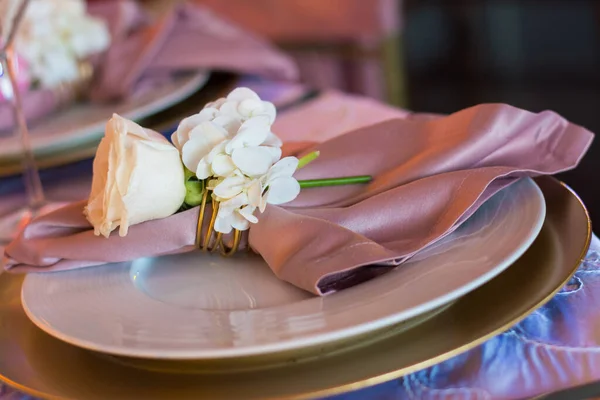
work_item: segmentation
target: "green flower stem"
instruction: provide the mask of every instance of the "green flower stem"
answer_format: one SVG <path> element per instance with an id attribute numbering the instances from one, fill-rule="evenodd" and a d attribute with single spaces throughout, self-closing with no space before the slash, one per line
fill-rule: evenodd
<path id="1" fill-rule="evenodd" d="M 315 151 L 306 155 L 299 159 L 297 169 L 300 169 L 304 167 L 319 157 L 320 153 L 319 151 Z"/>
<path id="2" fill-rule="evenodd" d="M 298 181 L 301 188 L 308 188 L 321 187 L 334 186 L 356 184 L 361 184 L 368 183 L 372 180 L 372 176 L 349 176 L 351 177 L 329 178 L 324 179 L 302 180 Z"/>
<path id="3" fill-rule="evenodd" d="M 192 178 L 196 178 L 196 177 L 195 173 L 191 171 L 187 168 L 184 165 L 184 179 L 186 183 L 188 181 Z"/>
<path id="4" fill-rule="evenodd" d="M 203 194 L 205 189 L 204 181 L 199 181 L 196 179 L 190 179 L 185 182 L 186 191 L 186 195 L 184 201 L 188 206 L 195 207 L 201 203 Z"/>

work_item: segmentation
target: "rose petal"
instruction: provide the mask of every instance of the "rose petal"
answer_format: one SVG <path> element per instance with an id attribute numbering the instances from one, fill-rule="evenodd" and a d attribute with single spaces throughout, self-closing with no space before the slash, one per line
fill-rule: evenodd
<path id="1" fill-rule="evenodd" d="M 274 180 L 269 183 L 269 188 L 266 197 L 266 201 L 270 204 L 283 204 L 289 202 L 293 200 L 297 197 L 300 192 L 300 186 L 297 180 L 293 178 L 289 177 L 283 177 Z"/>
<path id="2" fill-rule="evenodd" d="M 234 150 L 232 154 L 232 159 L 235 165 L 245 174 L 249 176 L 258 176 L 267 173 L 272 164 L 272 156 L 269 151 L 262 147 L 247 147 L 243 148 L 239 148 Z"/>

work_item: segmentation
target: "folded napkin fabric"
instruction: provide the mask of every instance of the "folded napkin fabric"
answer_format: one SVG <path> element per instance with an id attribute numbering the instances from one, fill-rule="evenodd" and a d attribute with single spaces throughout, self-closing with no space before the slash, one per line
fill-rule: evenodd
<path id="1" fill-rule="evenodd" d="M 180 4 L 164 15 L 153 17 L 135 0 L 91 2 L 88 6 L 88 12 L 107 21 L 111 37 L 111 45 L 107 51 L 91 60 L 94 66 L 95 76 L 89 91 L 91 101 L 108 101 L 140 95 L 148 90 L 171 80 L 179 74 L 199 70 L 214 70 L 262 76 L 274 79 L 294 80 L 297 76 L 297 70 L 293 61 L 266 41 L 221 19 L 206 8 L 192 4 Z M 22 93 L 26 119 L 33 121 L 47 115 L 66 103 L 64 90 L 36 89 Z M 8 103 L 0 101 L 0 130 L 6 130 L 13 125 L 11 109 Z"/>
<path id="2" fill-rule="evenodd" d="M 298 180 L 354 175 L 372 175 L 371 184 L 308 189 L 304 189 L 296 199 L 284 207 L 270 206 L 244 236 L 244 244 L 260 254 L 278 277 L 308 291 L 321 295 L 339 290 L 394 268 L 419 251 L 453 231 L 494 194 L 522 177 L 556 173 L 576 167 L 594 138 L 591 133 L 551 112 L 535 114 L 506 105 L 488 104 L 470 108 L 445 117 L 404 119 L 396 118 L 358 129 L 309 147 L 321 151 L 321 157 L 296 173 Z M 76 203 L 34 220 L 5 251 L 5 268 L 11 272 L 54 271 L 194 250 L 194 245 L 198 208 L 192 209 L 161 220 L 150 221 L 131 227 L 126 237 L 112 236 L 108 239 L 94 236 L 93 230 L 82 214 L 84 203 Z"/>
<path id="3" fill-rule="evenodd" d="M 298 70 L 292 60 L 260 38 L 252 34 L 224 21 L 204 7 L 188 3 L 180 4 L 156 20 L 151 19 L 136 1 L 129 0 L 117 2 L 107 1 L 92 3 L 90 13 L 110 21 L 109 27 L 113 41 L 111 46 L 100 62 L 97 80 L 92 89 L 92 98 L 105 100 L 119 98 L 163 80 L 167 76 L 177 73 L 201 69 L 225 71 L 264 76 L 274 79 L 296 79 Z"/>

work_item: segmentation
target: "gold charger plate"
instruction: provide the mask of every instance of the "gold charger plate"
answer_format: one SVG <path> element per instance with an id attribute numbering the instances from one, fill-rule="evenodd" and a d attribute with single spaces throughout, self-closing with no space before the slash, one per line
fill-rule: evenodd
<path id="1" fill-rule="evenodd" d="M 174 398 L 212 399 L 227 398 L 302 398 L 324 396 L 369 386 L 420 370 L 467 351 L 520 321 L 551 298 L 573 275 L 587 251 L 591 237 L 591 224 L 586 209 L 574 192 L 554 179 L 545 177 L 537 180 L 547 200 L 547 216 L 541 233 L 529 250 L 512 266 L 493 280 L 422 322 L 400 332 L 388 331 L 360 346 L 296 355 L 288 353 L 286 359 L 271 360 L 258 358 L 233 360 L 230 371 L 224 361 L 206 362 L 200 365 L 206 373 L 191 373 L 198 370 L 199 363 L 151 363 L 129 359 L 114 360 L 58 341 L 39 330 L 25 316 L 20 301 L 21 276 L 0 274 L 0 379 L 26 393 L 43 398 L 102 399 L 138 398 L 151 399 Z M 154 372 L 143 368 L 185 371 L 190 373 L 168 373 Z M 250 365 L 250 368 L 239 370 L 238 365 Z M 135 365 L 141 368 L 133 368 L 124 364 Z"/>

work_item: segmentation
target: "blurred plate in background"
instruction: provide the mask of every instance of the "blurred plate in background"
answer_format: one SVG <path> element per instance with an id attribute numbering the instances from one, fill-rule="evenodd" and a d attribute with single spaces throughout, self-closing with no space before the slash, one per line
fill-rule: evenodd
<path id="1" fill-rule="evenodd" d="M 103 134 L 106 121 L 115 113 L 129 119 L 138 121 L 152 115 L 169 108 L 189 97 L 207 83 L 210 73 L 202 71 L 179 77 L 170 83 L 151 90 L 138 97 L 120 102 L 103 104 L 93 103 L 80 103 L 56 113 L 33 125 L 30 129 L 30 137 L 34 153 L 38 157 L 43 157 L 67 151 L 73 148 L 98 143 Z M 8 133 L 0 136 L 0 164 L 13 163 L 21 158 L 21 145 L 16 135 Z"/>

